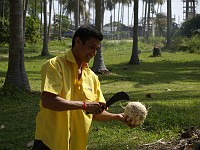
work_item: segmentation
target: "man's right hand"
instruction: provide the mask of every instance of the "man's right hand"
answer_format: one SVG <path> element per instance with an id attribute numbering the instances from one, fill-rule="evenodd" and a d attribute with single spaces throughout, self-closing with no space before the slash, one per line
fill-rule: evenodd
<path id="1" fill-rule="evenodd" d="M 93 115 L 100 114 L 106 109 L 107 109 L 107 107 L 105 103 L 99 102 L 86 102 L 86 108 L 84 110 L 88 113 L 95 114 Z"/>

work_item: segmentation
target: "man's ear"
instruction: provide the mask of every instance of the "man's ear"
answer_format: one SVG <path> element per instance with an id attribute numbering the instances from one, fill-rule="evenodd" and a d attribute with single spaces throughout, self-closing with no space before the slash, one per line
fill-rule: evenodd
<path id="1" fill-rule="evenodd" d="M 79 37 L 76 37 L 75 42 L 77 45 L 78 47 L 80 45 L 82 41 L 81 40 Z"/>

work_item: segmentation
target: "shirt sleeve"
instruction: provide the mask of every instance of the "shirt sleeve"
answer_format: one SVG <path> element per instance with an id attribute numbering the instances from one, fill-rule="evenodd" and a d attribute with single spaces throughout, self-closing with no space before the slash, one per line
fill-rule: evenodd
<path id="1" fill-rule="evenodd" d="M 61 93 L 61 92 L 63 85 L 62 77 L 61 72 L 61 68 L 58 62 L 58 61 L 55 60 L 57 59 L 52 59 L 50 60 L 42 66 L 41 73 L 42 83 L 41 87 L 41 91 L 45 91 L 58 95 L 62 94 Z"/>

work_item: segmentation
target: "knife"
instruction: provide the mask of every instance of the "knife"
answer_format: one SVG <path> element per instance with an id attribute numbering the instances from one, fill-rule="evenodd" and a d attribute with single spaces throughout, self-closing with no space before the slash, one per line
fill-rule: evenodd
<path id="1" fill-rule="evenodd" d="M 129 96 L 126 92 L 120 91 L 122 92 L 118 92 L 111 97 L 107 102 L 106 100 L 106 106 L 108 107 L 118 101 L 125 100 L 130 100 Z"/>
<path id="2" fill-rule="evenodd" d="M 130 100 L 130 98 L 128 94 L 126 92 L 122 91 L 120 92 L 118 92 L 113 95 L 107 102 L 106 100 L 106 106 L 108 107 L 116 102 L 123 100 Z M 86 114 L 91 114 L 87 112 L 86 112 Z M 103 107 L 102 105 L 103 109 L 106 109 Z"/>

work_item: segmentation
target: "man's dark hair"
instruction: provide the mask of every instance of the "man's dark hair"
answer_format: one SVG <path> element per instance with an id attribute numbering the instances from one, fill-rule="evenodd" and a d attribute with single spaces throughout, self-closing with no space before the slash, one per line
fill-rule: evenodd
<path id="1" fill-rule="evenodd" d="M 85 44 L 85 41 L 89 40 L 91 38 L 97 39 L 97 40 L 101 41 L 103 40 L 103 36 L 101 32 L 93 25 L 87 24 L 88 25 L 83 25 L 79 27 L 77 31 L 75 33 L 73 37 L 72 44 L 72 49 L 74 46 L 76 37 L 79 37 L 81 41 Z"/>

